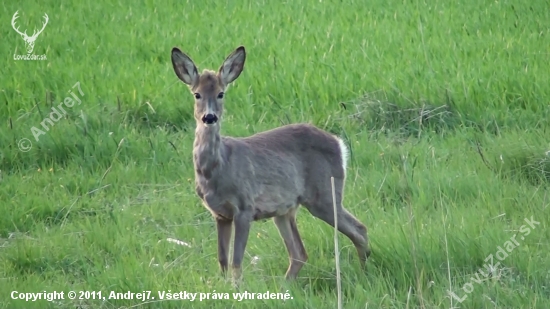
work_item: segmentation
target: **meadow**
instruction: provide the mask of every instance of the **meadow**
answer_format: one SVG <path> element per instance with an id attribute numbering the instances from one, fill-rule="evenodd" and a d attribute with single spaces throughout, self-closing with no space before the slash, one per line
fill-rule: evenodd
<path id="1" fill-rule="evenodd" d="M 342 137 L 351 150 L 344 200 L 345 207 L 367 225 L 372 251 L 366 271 L 361 270 L 352 242 L 340 233 L 339 248 L 344 308 L 548 308 L 550 304 L 550 198 L 547 191 L 550 180 L 550 5 L 548 1 L 401 0 L 235 1 L 90 1 L 3 1 L 0 5 L 0 54 L 4 59 L 0 71 L 0 308 L 337 308 L 334 229 L 302 209 L 297 222 L 310 258 L 294 283 L 283 280 L 289 256 L 272 221 L 253 223 L 245 255 L 241 293 L 288 293 L 292 299 L 234 299 L 232 285 L 219 274 L 214 220 L 195 194 L 191 151 L 194 137 L 193 96 L 174 74 L 169 53 L 175 45 L 188 54 L 200 68 L 218 69 L 224 58 L 240 44 L 248 49 L 244 72 L 226 93 L 222 135 L 245 136 L 290 123 L 309 122 Z M 9 24 L 17 10 L 20 30 L 40 29 L 46 12 L 50 21 L 36 40 L 33 53 L 46 56 L 47 60 L 14 60 L 25 53 L 25 43 Z M 154 299 L 94 299 L 93 293 L 70 301 L 68 291 L 137 292 L 150 291 Z M 215 293 L 205 300 L 160 300 L 158 292 L 172 292 Z M 13 300 L 14 293 L 65 292 L 64 300 Z M 78 99 L 59 117 L 41 124 L 72 92 Z M 32 127 L 44 131 L 36 139 Z M 227 294 L 230 299 L 212 299 Z"/>

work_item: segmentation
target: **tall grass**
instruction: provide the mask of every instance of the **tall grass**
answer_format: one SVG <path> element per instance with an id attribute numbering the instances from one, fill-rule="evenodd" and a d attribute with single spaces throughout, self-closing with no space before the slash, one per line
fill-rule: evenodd
<path id="1" fill-rule="evenodd" d="M 216 236 L 213 220 L 195 195 L 191 152 L 194 128 L 192 97 L 176 77 L 170 63 L 170 48 L 177 46 L 190 55 L 201 68 L 217 69 L 226 55 L 242 43 L 248 49 L 245 70 L 227 94 L 222 130 L 225 135 L 244 136 L 289 123 L 308 121 L 343 137 L 351 150 L 345 200 L 346 207 L 368 226 L 373 253 L 366 272 L 361 272 L 353 245 L 340 235 L 343 308 L 547 308 L 550 302 L 549 215 L 547 190 L 550 178 L 549 131 L 550 64 L 548 60 L 550 13 L 548 1 L 354 1 L 185 1 L 87 2 L 46 0 L 39 3 L 6 1 L 0 5 L 3 64 L 0 75 L 0 308 L 333 308 L 337 307 L 333 229 L 302 210 L 297 221 L 310 259 L 294 284 L 283 280 L 289 258 L 273 223 L 254 223 L 245 256 L 243 291 L 290 293 L 292 300 L 234 300 L 232 287 L 219 275 L 216 256 Z M 132 292 L 150 291 L 155 298 L 145 302 L 135 299 L 25 301 L 11 299 L 11 292 L 73 291 Z M 47 61 L 14 61 L 14 54 L 25 54 L 24 41 L 10 26 L 11 17 L 19 9 L 19 30 L 39 28 L 46 12 L 50 22 L 36 40 L 34 54 L 47 54 Z M 66 109 L 66 115 L 45 129 L 41 124 L 78 81 L 82 87 L 81 104 Z M 230 300 L 160 301 L 158 292 L 229 293 Z M 517 243 L 501 262 L 494 256 L 515 235 Z M 540 222 L 525 235 L 526 218 Z M 42 129 L 45 134 L 35 140 L 31 127 Z M 28 139 L 30 151 L 19 150 L 23 137 Z M 497 266 L 489 267 L 486 260 L 492 255 Z M 169 237 L 186 243 L 169 242 Z"/>

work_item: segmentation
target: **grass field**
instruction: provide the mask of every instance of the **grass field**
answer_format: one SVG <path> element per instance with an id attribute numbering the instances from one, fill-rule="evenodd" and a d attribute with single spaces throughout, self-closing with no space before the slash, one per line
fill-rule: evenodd
<path id="1" fill-rule="evenodd" d="M 225 57 L 242 43 L 248 51 L 244 72 L 227 93 L 222 134 L 241 137 L 289 123 L 309 122 L 343 137 L 351 150 L 344 204 L 368 227 L 373 252 L 366 273 L 361 270 L 353 245 L 344 235 L 339 236 L 343 300 L 344 308 L 549 308 L 550 300 L 549 218 L 550 146 L 550 3 L 542 0 L 526 1 L 394 1 L 264 1 L 99 1 L 84 2 L 47 0 L 38 2 L 3 1 L 0 5 L 3 64 L 0 68 L 0 308 L 337 308 L 335 252 L 332 228 L 301 209 L 297 222 L 310 258 L 295 283 L 286 283 L 283 277 L 288 264 L 287 252 L 273 222 L 254 222 L 245 255 L 242 291 L 286 293 L 292 300 L 234 300 L 231 285 L 218 274 L 215 222 L 195 194 L 191 151 L 194 137 L 193 97 L 173 72 L 169 51 L 176 45 L 191 56 L 200 68 L 218 68 Z M 48 56 L 44 61 L 14 60 L 14 54 L 26 55 L 24 40 L 9 26 L 13 15 L 19 9 L 19 30 L 40 28 L 47 12 L 50 22 L 36 40 L 33 54 Z M 67 299 L 68 291 L 134 292 L 151 291 L 154 300 Z M 12 298 L 12 293 L 64 292 L 65 300 L 28 302 Z M 204 300 L 159 300 L 159 292 L 216 293 Z M 48 124 L 50 114 L 71 92 L 81 100 Z M 31 128 L 45 131 L 36 140 Z M 169 242 L 169 238 L 181 240 L 188 245 Z M 226 294 L 231 299 L 211 299 Z"/>

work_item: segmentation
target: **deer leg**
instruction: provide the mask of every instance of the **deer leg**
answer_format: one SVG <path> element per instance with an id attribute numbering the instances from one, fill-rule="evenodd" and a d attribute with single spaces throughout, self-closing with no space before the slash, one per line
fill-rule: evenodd
<path id="1" fill-rule="evenodd" d="M 236 287 L 241 278 L 242 272 L 242 268 L 241 266 L 243 258 L 249 235 L 250 228 L 251 224 L 251 216 L 249 212 L 238 212 L 234 217 L 233 223 L 234 221 L 235 234 L 233 256 L 232 264 L 233 272 L 233 283 Z"/>
<path id="2" fill-rule="evenodd" d="M 343 208 L 340 208 L 338 212 L 338 230 L 344 234 L 351 239 L 355 246 L 358 254 L 361 265 L 364 268 L 367 260 L 371 253 L 371 251 L 368 242 L 368 238 L 367 229 L 365 225 L 361 223 L 358 219 Z"/>
<path id="3" fill-rule="evenodd" d="M 221 272 L 225 276 L 227 271 L 228 265 L 228 259 L 229 247 L 231 238 L 232 230 L 231 232 L 232 221 L 224 218 L 218 217 L 216 220 L 216 224 L 218 236 L 218 259 Z"/>
<path id="4" fill-rule="evenodd" d="M 365 267 L 366 260 L 370 255 L 370 250 L 368 242 L 367 228 L 357 219 L 339 204 L 337 208 L 338 230 L 349 238 L 353 243 L 356 248 L 360 261 L 362 267 Z M 334 215 L 332 202 L 328 203 L 313 205 L 307 207 L 312 215 L 324 221 L 334 227 Z"/>
<path id="5" fill-rule="evenodd" d="M 274 217 L 274 221 L 284 242 L 289 255 L 289 261 L 290 263 L 285 276 L 286 280 L 295 279 L 298 273 L 307 260 L 308 257 L 297 228 L 295 217 L 296 217 L 296 210 L 292 210 L 285 215 Z"/>

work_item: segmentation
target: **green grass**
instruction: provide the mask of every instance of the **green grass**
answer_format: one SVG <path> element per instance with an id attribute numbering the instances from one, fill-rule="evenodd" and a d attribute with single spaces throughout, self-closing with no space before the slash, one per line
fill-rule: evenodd
<path id="1" fill-rule="evenodd" d="M 288 123 L 309 122 L 344 137 L 352 152 L 345 197 L 346 207 L 368 226 L 373 253 L 366 272 L 361 271 L 352 243 L 340 234 L 342 288 L 344 308 L 548 308 L 550 301 L 549 216 L 550 148 L 549 136 L 550 102 L 550 13 L 548 1 L 355 1 L 209 1 L 44 1 L 38 3 L 5 1 L 0 5 L 3 66 L 0 71 L 0 308 L 337 308 L 333 229 L 302 210 L 297 221 L 310 257 L 296 282 L 287 285 L 283 278 L 289 258 L 273 223 L 254 223 L 245 255 L 243 290 L 256 293 L 288 291 L 293 300 L 248 300 L 158 301 L 158 291 L 232 294 L 234 290 L 218 273 L 214 221 L 195 195 L 191 152 L 194 128 L 192 97 L 174 73 L 170 61 L 170 48 L 178 46 L 195 60 L 199 67 L 217 69 L 225 57 L 241 43 L 248 49 L 244 72 L 227 93 L 222 132 L 227 135 L 245 136 Z M 10 292 L 72 291 L 128 292 L 152 291 L 156 302 L 144 303 L 139 300 L 71 300 L 27 302 L 10 298 Z M 15 61 L 13 53 L 24 54 L 24 41 L 12 30 L 9 20 L 18 9 L 20 30 L 41 26 L 43 13 L 49 14 L 49 24 L 36 40 L 34 54 L 47 54 L 47 61 Z M 31 131 L 66 97 L 78 81 L 82 87 L 81 104 L 74 106 L 36 142 Z M 485 259 L 506 247 L 513 234 L 519 243 L 481 283 L 472 283 L 479 271 L 487 273 Z M 541 222 L 526 235 L 521 230 L 525 217 Z M 32 142 L 32 149 L 24 153 L 17 148 L 22 137 Z M 166 241 L 167 237 L 186 241 L 190 247 Z M 462 303 L 450 297 L 448 290 L 465 299 Z"/>

